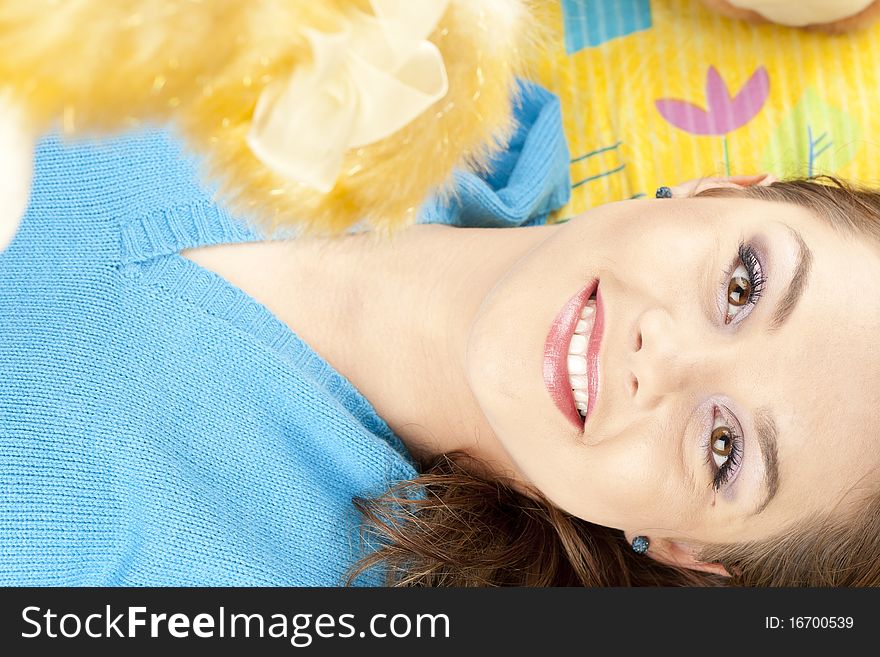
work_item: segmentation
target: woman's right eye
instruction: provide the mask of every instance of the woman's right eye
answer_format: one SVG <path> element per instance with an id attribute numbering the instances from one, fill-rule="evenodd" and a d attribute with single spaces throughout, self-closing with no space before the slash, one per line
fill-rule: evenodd
<path id="1" fill-rule="evenodd" d="M 754 306 L 762 291 L 765 283 L 762 267 L 753 249 L 749 245 L 741 244 L 739 248 L 739 264 L 729 276 L 726 301 L 727 301 L 727 309 L 724 323 L 729 325 L 741 312 L 744 306 Z"/>

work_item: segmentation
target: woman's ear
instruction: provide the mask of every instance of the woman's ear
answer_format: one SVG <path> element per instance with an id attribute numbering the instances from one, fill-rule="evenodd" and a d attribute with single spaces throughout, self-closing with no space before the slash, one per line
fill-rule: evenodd
<path id="1" fill-rule="evenodd" d="M 721 187 L 746 187 L 754 185 L 765 186 L 778 181 L 777 177 L 768 173 L 763 173 L 752 175 L 743 175 L 724 177 L 708 177 L 696 178 L 671 187 L 673 198 L 687 198 L 707 189 Z"/>
<path id="2" fill-rule="evenodd" d="M 768 173 L 760 173 L 762 174 L 731 176 L 721 179 L 721 180 L 738 186 L 745 187 L 754 185 L 765 186 L 778 181 L 778 178 L 772 174 Z"/>
<path id="3" fill-rule="evenodd" d="M 697 560 L 696 555 L 698 550 L 695 545 L 666 538 L 657 538 L 649 537 L 649 548 L 643 557 L 650 557 L 661 563 L 718 575 L 725 577 L 731 577 L 724 566 L 718 563 L 707 563 Z M 627 533 L 627 539 L 631 544 L 634 537 Z"/>

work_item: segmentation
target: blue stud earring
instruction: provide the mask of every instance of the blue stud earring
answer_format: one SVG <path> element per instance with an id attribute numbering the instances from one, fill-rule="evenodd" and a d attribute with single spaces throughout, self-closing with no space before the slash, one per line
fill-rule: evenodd
<path id="1" fill-rule="evenodd" d="M 645 536 L 636 536 L 632 542 L 632 547 L 633 551 L 640 555 L 642 555 L 646 553 L 650 544 L 649 539 Z"/>
<path id="2" fill-rule="evenodd" d="M 655 194 L 655 198 L 672 198 L 672 191 L 670 187 L 666 186 L 661 186 L 656 190 Z"/>

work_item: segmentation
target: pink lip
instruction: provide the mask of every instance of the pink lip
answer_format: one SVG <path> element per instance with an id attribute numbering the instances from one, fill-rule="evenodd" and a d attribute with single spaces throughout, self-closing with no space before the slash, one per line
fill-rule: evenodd
<path id="1" fill-rule="evenodd" d="M 601 291 L 597 285 L 596 292 L 596 312 L 593 326 L 586 352 L 588 384 L 588 408 L 584 425 L 588 422 L 596 407 L 600 382 L 599 361 L 598 355 L 600 350 L 604 326 L 604 306 Z"/>
<path id="2" fill-rule="evenodd" d="M 556 405 L 566 418 L 581 431 L 585 423 L 577 411 L 569 381 L 567 360 L 569 344 L 582 309 L 593 292 L 598 290 L 598 281 L 593 281 L 578 292 L 563 306 L 553 323 L 546 339 L 543 363 L 543 372 L 545 384 Z M 592 411 L 598 382 L 598 373 L 596 354 L 601 337 L 602 323 L 601 303 L 597 295 L 597 314 L 587 353 L 589 392 L 589 408 L 587 418 Z"/>

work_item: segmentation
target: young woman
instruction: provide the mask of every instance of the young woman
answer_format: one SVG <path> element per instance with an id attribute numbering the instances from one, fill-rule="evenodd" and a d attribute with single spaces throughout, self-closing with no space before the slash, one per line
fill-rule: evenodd
<path id="1" fill-rule="evenodd" d="M 880 582 L 880 457 L 868 429 L 880 392 L 876 331 L 880 317 L 880 194 L 832 179 L 779 181 L 762 176 L 721 181 L 700 181 L 676 188 L 668 200 L 629 201 L 598 207 L 560 226 L 512 231 L 506 239 L 449 231 L 421 241 L 414 230 L 404 256 L 418 262 L 418 243 L 432 253 L 446 238 L 447 286 L 433 287 L 430 301 L 412 272 L 386 306 L 378 285 L 363 284 L 366 312 L 401 307 L 395 327 L 411 316 L 424 327 L 408 348 L 403 333 L 393 348 L 398 360 L 410 354 L 407 404 L 394 404 L 404 392 L 375 395 L 404 440 L 431 464 L 420 478 L 429 493 L 420 501 L 395 508 L 396 496 L 360 502 L 376 532 L 391 541 L 373 560 L 386 559 L 396 566 L 392 580 L 412 584 L 486 585 L 491 584 L 556 585 L 713 584 L 795 586 L 871 586 Z M 365 337 L 349 347 L 377 371 L 391 346 Z M 491 465 L 492 474 L 475 477 L 466 457 L 459 464 L 443 455 L 458 449 Z M 568 354 L 567 373 L 556 370 L 567 342 Z M 359 365 L 339 354 L 340 365 L 355 373 Z M 586 399 L 575 416 L 568 386 L 576 399 Z"/>
<path id="2" fill-rule="evenodd" d="M 812 181 L 776 182 L 764 176 L 686 184 L 659 198 L 608 204 L 561 224 L 502 229 L 417 225 L 388 239 L 361 233 L 337 239 L 265 240 L 241 227 L 211 204 L 163 136 L 71 147 L 49 142 L 38 151 L 34 193 L 19 234 L 0 259 L 0 471 L 5 490 L 0 511 L 0 579 L 3 583 L 104 584 L 403 584 L 432 585 L 877 584 L 880 542 L 879 454 L 870 428 L 880 397 L 880 356 L 874 336 L 880 319 L 880 194 Z M 357 508 L 364 516 L 367 546 L 359 546 Z"/>

